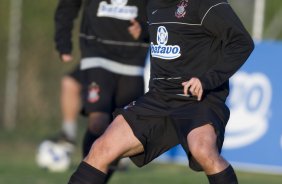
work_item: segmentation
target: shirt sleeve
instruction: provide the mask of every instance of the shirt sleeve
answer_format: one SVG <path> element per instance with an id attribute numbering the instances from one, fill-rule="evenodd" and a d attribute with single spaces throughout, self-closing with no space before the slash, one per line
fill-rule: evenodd
<path id="1" fill-rule="evenodd" d="M 147 19 L 146 9 L 148 2 L 148 0 L 144 0 L 141 2 L 143 2 L 141 7 L 139 7 L 139 13 L 137 19 L 137 20 L 139 23 L 141 27 L 141 34 L 139 38 L 140 40 L 144 42 L 149 43 L 149 35 Z"/>
<path id="2" fill-rule="evenodd" d="M 246 30 L 241 22 L 228 3 L 222 2 L 210 7 L 204 16 L 203 20 L 202 25 L 209 35 L 216 38 L 220 40 L 221 45 L 220 46 L 222 58 L 218 60 L 216 64 L 212 66 L 209 70 L 200 77 L 204 90 L 211 90 L 217 88 L 229 79 L 245 62 L 251 53 L 254 48 L 254 44 L 252 38 Z"/>
<path id="3" fill-rule="evenodd" d="M 55 12 L 55 40 L 56 48 L 60 54 L 67 54 L 71 53 L 72 49 L 72 43 L 71 39 L 74 20 L 77 16 L 79 12 L 82 2 L 82 0 L 59 0 L 57 8 Z"/>

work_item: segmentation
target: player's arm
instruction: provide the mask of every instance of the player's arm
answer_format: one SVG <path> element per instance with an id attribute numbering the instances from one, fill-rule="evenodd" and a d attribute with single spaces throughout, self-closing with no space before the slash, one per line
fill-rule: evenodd
<path id="1" fill-rule="evenodd" d="M 148 1 L 149 0 L 143 0 L 141 5 L 140 6 L 138 10 L 138 16 L 136 19 L 132 20 L 131 21 L 131 25 L 129 28 L 130 30 L 129 31 L 133 38 L 137 40 L 138 39 L 141 41 L 148 43 L 149 41 L 148 23 L 147 22 L 146 9 Z"/>
<path id="2" fill-rule="evenodd" d="M 82 0 L 59 0 L 57 8 L 55 12 L 55 40 L 56 48 L 60 55 L 61 60 L 65 62 L 68 62 L 72 60 L 71 52 L 72 50 L 72 33 L 74 20 L 77 16 L 79 12 L 82 2 Z"/>
<path id="3" fill-rule="evenodd" d="M 252 38 L 246 30 L 241 22 L 230 6 L 226 1 L 222 0 L 223 2 L 211 8 L 208 12 L 203 20 L 203 26 L 206 31 L 210 36 L 214 37 L 219 38 L 221 42 L 222 56 L 222 60 L 219 60 L 216 65 L 209 69 L 209 71 L 199 78 L 205 91 L 208 90 L 214 89 L 221 85 L 225 82 L 242 66 L 249 56 L 254 48 L 254 44 Z"/>
<path id="4" fill-rule="evenodd" d="M 131 19 L 133 20 L 130 20 L 131 25 L 128 28 L 128 30 L 132 37 L 136 40 L 139 40 L 137 39 L 144 41 L 144 42 L 148 42 L 149 37 L 148 37 L 149 35 L 147 29 L 148 31 L 148 27 L 144 26 L 146 25 L 141 25 L 141 22 L 140 22 L 135 19 Z"/>
<path id="5" fill-rule="evenodd" d="M 128 27 L 128 31 L 135 40 L 139 39 L 142 29 L 139 23 L 139 22 L 134 19 L 133 19 L 131 20 L 130 21 L 131 25 Z"/>

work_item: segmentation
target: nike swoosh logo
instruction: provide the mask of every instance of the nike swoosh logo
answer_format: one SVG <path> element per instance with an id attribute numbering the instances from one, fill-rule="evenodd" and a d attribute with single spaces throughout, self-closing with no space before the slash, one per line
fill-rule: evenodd
<path id="1" fill-rule="evenodd" d="M 159 9 L 155 10 L 151 13 L 154 14 L 155 14 L 158 10 Z"/>

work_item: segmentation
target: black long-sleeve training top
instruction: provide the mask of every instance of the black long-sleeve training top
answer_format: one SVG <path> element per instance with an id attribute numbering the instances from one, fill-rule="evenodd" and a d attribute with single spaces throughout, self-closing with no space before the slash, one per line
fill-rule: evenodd
<path id="1" fill-rule="evenodd" d="M 82 58 L 101 57 L 125 64 L 131 65 L 144 66 L 144 62 L 148 48 L 148 43 L 149 39 L 146 12 L 146 0 L 67 0 L 60 0 L 55 13 L 55 41 L 57 50 L 62 54 L 67 54 L 72 52 L 72 43 L 71 39 L 74 20 L 77 16 L 83 5 L 83 10 L 80 34 L 80 42 L 81 56 Z M 142 33 L 138 40 L 136 40 L 128 33 L 128 27 L 131 25 L 130 20 L 135 18 L 140 24 L 142 28 Z"/>
<path id="2" fill-rule="evenodd" d="M 151 64 L 151 72 L 150 89 L 166 90 L 183 89 L 178 79 L 187 80 L 191 77 L 198 77 L 202 83 L 205 92 L 215 94 L 220 100 L 225 100 L 229 91 L 228 79 L 242 66 L 247 59 L 254 48 L 254 43 L 250 36 L 226 0 L 155 0 L 150 1 L 147 14 L 149 21 Z"/>

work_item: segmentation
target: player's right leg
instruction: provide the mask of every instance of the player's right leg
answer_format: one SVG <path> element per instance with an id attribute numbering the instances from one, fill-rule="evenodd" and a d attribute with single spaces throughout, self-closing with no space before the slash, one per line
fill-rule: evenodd
<path id="1" fill-rule="evenodd" d="M 143 152 L 144 150 L 143 146 L 139 140 L 135 136 L 132 130 L 129 125 L 123 117 L 124 116 L 119 115 L 115 119 L 110 125 L 102 136 L 98 139 L 95 142 L 92 146 L 90 151 L 88 155 L 84 160 L 79 166 L 75 173 L 70 178 L 69 184 L 88 184 L 92 183 L 99 184 L 103 184 L 104 182 L 108 167 L 113 161 L 123 156 L 130 156 L 138 154 Z"/>

